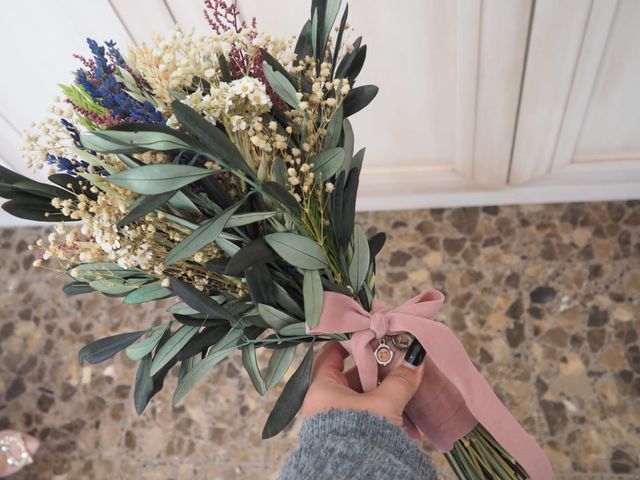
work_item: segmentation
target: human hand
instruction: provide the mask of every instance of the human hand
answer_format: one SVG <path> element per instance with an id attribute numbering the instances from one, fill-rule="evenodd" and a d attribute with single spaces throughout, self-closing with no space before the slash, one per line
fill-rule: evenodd
<path id="1" fill-rule="evenodd" d="M 363 394 L 356 367 L 344 373 L 344 360 L 349 354 L 336 342 L 331 342 L 320 351 L 315 360 L 311 381 L 302 409 L 303 416 L 307 417 L 327 411 L 333 408 L 366 411 L 385 417 L 391 422 L 401 427 L 403 426 L 403 411 L 417 390 L 424 375 L 423 361 L 425 356 L 425 351 L 416 339 L 406 352 L 405 360 L 397 363 L 375 390 Z"/>

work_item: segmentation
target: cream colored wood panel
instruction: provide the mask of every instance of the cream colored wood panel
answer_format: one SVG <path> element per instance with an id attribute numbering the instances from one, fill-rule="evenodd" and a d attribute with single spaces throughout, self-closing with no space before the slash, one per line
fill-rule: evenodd
<path id="1" fill-rule="evenodd" d="M 639 73 L 640 62 L 629 60 L 630 64 L 622 66 L 626 59 L 634 56 L 635 52 L 625 41 L 637 34 L 633 26 L 640 22 L 640 8 L 615 0 L 596 0 L 574 5 L 577 9 L 567 9 L 565 2 L 537 1 L 532 31 L 510 179 L 512 185 L 530 184 L 559 187 L 572 185 L 578 193 L 574 200 L 591 199 L 595 188 L 601 198 L 619 198 L 623 191 L 628 199 L 640 196 L 640 156 L 637 147 L 637 135 L 640 131 L 639 98 L 631 86 Z M 565 26 L 557 30 L 558 22 Z M 556 46 L 550 49 L 550 40 Z"/>
<path id="2" fill-rule="evenodd" d="M 176 22 L 171 12 L 163 0 L 109 0 L 109 1 L 123 26 L 127 31 L 132 42 L 137 45 L 151 40 L 154 34 L 164 35 L 174 26 Z"/>
<path id="3" fill-rule="evenodd" d="M 592 2 L 585 0 L 567 0 L 560 2 L 553 0 L 537 0 L 534 8 L 525 73 L 509 182 L 514 186 L 545 175 L 551 171 L 554 154 L 577 63 L 589 18 Z"/>
<path id="4" fill-rule="evenodd" d="M 157 0 L 163 2 L 171 13 L 177 24 L 185 31 L 189 31 L 193 28 L 200 32 L 210 32 L 211 30 L 208 25 L 203 14 L 204 6 L 204 1 L 196 0 Z M 270 0 L 264 3 L 272 3 L 272 0 Z M 240 4 L 244 0 L 238 0 Z"/>
<path id="5" fill-rule="evenodd" d="M 621 0 L 617 6 L 617 10 L 608 30 L 608 39 L 602 55 L 594 86 L 589 99 L 574 157 L 574 162 L 593 161 L 601 161 L 605 159 L 640 159 L 640 3 L 636 0 Z"/>

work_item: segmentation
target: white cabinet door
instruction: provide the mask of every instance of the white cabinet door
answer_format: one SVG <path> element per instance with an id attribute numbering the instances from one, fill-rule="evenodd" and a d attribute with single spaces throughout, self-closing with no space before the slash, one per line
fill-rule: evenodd
<path id="1" fill-rule="evenodd" d="M 636 0 L 538 0 L 535 6 L 513 157 L 509 180 L 510 185 L 526 185 L 566 200 L 597 200 L 635 198 L 640 196 L 640 63 L 640 3 Z"/>

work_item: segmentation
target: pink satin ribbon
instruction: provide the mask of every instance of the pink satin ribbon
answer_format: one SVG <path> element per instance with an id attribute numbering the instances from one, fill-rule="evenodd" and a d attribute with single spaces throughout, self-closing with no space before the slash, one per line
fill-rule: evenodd
<path id="1" fill-rule="evenodd" d="M 429 439 L 439 451 L 446 452 L 452 449 L 454 442 L 468 433 L 479 423 L 524 467 L 533 480 L 549 480 L 553 475 L 549 460 L 534 438 L 526 432 L 501 402 L 483 377 L 474 366 L 460 342 L 449 328 L 442 323 L 432 320 L 444 301 L 444 295 L 435 289 L 422 293 L 395 309 L 375 300 L 372 311 L 368 312 L 350 297 L 332 292 L 324 292 L 324 304 L 322 314 L 316 327 L 306 329 L 310 334 L 352 333 L 351 339 L 340 343 L 354 357 L 364 392 L 377 388 L 379 373 L 371 342 L 387 335 L 409 332 L 418 339 L 428 353 L 425 377 L 416 395 L 405 410 L 406 415 Z"/>

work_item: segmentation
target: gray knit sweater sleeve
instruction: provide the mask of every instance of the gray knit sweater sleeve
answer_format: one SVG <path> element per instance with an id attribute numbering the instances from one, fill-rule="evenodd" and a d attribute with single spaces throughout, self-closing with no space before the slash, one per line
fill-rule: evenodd
<path id="1" fill-rule="evenodd" d="M 437 478 L 434 467 L 417 445 L 403 430 L 382 417 L 363 411 L 333 410 L 310 417 L 302 426 L 299 438 L 299 445 L 286 462 L 281 473 L 280 480 L 313 480 L 320 479 L 343 480 L 375 480 L 379 479 L 430 480 Z"/>

